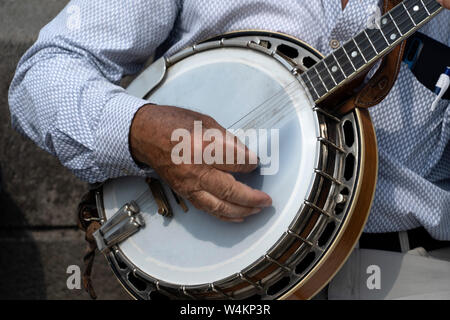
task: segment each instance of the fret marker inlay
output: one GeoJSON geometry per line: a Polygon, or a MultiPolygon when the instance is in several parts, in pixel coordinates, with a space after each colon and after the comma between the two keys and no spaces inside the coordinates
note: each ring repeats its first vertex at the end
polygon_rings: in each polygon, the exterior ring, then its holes
{"type": "Polygon", "coordinates": [[[443,9],[435,0],[404,0],[384,15],[375,20],[376,27],[369,27],[344,43],[327,57],[304,73],[301,77],[315,102],[318,103],[324,99],[337,88],[360,73],[376,60],[386,54],[396,46],[399,41],[404,39],[427,22],[443,9]]]}

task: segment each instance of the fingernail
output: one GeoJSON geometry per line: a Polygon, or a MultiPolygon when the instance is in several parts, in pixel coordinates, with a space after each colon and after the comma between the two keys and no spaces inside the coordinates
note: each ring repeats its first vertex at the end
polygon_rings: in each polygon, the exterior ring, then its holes
{"type": "Polygon", "coordinates": [[[259,164],[259,158],[256,153],[251,150],[249,150],[249,164],[259,164]]]}
{"type": "Polygon", "coordinates": [[[267,207],[271,206],[272,204],[272,200],[270,197],[264,202],[264,206],[267,207]]]}
{"type": "Polygon", "coordinates": [[[256,208],[250,213],[252,214],[256,214],[262,211],[262,208],[256,208]]]}

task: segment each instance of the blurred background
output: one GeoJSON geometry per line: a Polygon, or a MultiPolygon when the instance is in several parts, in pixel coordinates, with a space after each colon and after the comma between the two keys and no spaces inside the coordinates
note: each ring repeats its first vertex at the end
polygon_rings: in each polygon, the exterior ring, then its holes
{"type": "MultiPolygon", "coordinates": [[[[69,266],[77,264],[83,271],[82,260],[86,247],[83,233],[77,229],[76,216],[76,208],[82,195],[87,189],[87,185],[78,180],[53,157],[37,147],[28,139],[21,136],[11,128],[7,95],[9,86],[20,58],[36,39],[40,29],[62,10],[69,0],[0,0],[0,174],[1,178],[0,195],[0,299],[90,299],[83,289],[68,290],[66,282],[69,276],[66,272],[69,266]]],[[[128,298],[109,268],[103,256],[97,256],[93,273],[94,285],[99,299],[124,299],[128,298]]]]}

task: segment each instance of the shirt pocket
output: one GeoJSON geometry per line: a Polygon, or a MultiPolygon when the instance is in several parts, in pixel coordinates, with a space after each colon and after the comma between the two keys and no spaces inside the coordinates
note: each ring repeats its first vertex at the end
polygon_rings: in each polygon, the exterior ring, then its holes
{"type": "Polygon", "coordinates": [[[449,101],[441,101],[435,110],[431,112],[431,106],[437,95],[423,85],[415,76],[406,64],[402,64],[401,69],[397,80],[388,96],[381,103],[370,110],[375,125],[380,153],[403,166],[422,176],[426,175],[439,160],[445,147],[442,139],[449,129],[443,126],[443,121],[449,101]]]}

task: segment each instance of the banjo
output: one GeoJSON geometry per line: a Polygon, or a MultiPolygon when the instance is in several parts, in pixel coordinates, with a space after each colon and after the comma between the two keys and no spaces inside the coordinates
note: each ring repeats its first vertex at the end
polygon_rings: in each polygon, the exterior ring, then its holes
{"type": "Polygon", "coordinates": [[[105,255],[116,277],[131,296],[137,299],[309,299],[326,285],[343,264],[360,236],[369,213],[375,189],[377,173],[377,153],[375,133],[368,110],[356,108],[345,114],[335,114],[319,104],[382,57],[443,9],[433,0],[405,0],[381,17],[376,28],[366,29],[326,57],[305,43],[287,35],[262,31],[239,31],[220,36],[185,49],[172,56],[159,59],[139,75],[127,88],[128,93],[161,105],[172,105],[195,109],[214,118],[225,128],[245,128],[249,126],[278,127],[280,140],[278,173],[271,175],[261,175],[259,170],[235,178],[272,196],[272,206],[238,224],[221,221],[198,210],[178,196],[153,173],[147,178],[125,177],[108,181],[95,192],[96,206],[100,222],[99,229],[93,233],[97,248],[105,255]]]}

